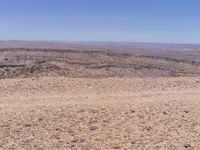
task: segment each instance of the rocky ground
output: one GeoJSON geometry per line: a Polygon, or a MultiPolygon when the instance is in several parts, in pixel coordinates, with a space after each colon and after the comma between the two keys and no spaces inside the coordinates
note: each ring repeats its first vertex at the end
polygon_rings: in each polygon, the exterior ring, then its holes
{"type": "Polygon", "coordinates": [[[0,149],[4,150],[13,149],[37,149],[39,150],[54,149],[122,149],[149,150],[162,149],[176,150],[192,149],[196,150],[200,149],[200,77],[183,77],[173,78],[169,77],[153,78],[108,78],[96,79],[56,77],[42,77],[40,78],[14,79],[8,79],[0,80],[0,149]]]}

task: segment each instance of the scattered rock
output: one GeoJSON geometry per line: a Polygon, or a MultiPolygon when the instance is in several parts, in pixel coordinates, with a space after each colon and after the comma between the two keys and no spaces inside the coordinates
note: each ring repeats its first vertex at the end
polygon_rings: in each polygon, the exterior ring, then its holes
{"type": "Polygon", "coordinates": [[[131,144],[133,145],[137,142],[134,141],[132,141],[131,144]]]}
{"type": "Polygon", "coordinates": [[[169,114],[165,111],[162,113],[165,115],[169,114]]]}
{"type": "Polygon", "coordinates": [[[38,121],[43,121],[43,118],[38,118],[38,121]]]}
{"type": "Polygon", "coordinates": [[[93,131],[99,129],[95,126],[90,126],[90,130],[92,130],[93,131]]]}
{"type": "Polygon", "coordinates": [[[8,61],[8,58],[6,57],[3,59],[6,61],[8,61]]]}
{"type": "Polygon", "coordinates": [[[182,126],[183,125],[178,125],[178,128],[181,128],[182,126]]]}
{"type": "Polygon", "coordinates": [[[132,110],[129,112],[134,113],[135,113],[135,110],[132,110]]]}
{"type": "Polygon", "coordinates": [[[184,110],[184,113],[189,113],[191,111],[187,110],[184,110]]]}
{"type": "Polygon", "coordinates": [[[31,127],[31,124],[25,124],[25,127],[31,127]]]}
{"type": "Polygon", "coordinates": [[[190,144],[186,144],[185,143],[184,148],[191,148],[191,145],[190,144]]]}
{"type": "Polygon", "coordinates": [[[121,148],[117,145],[116,145],[111,148],[113,149],[119,149],[121,148]]]}

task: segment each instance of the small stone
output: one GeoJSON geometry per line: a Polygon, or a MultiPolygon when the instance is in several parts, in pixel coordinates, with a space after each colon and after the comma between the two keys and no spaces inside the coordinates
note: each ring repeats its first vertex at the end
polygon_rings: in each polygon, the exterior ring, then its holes
{"type": "Polygon", "coordinates": [[[38,121],[42,121],[43,119],[44,118],[39,118],[38,121]]]}
{"type": "Polygon", "coordinates": [[[85,139],[80,139],[80,143],[84,143],[85,141],[85,139]]]}
{"type": "Polygon", "coordinates": [[[135,110],[132,110],[129,112],[134,113],[135,113],[135,110]]]}
{"type": "Polygon", "coordinates": [[[67,132],[71,134],[72,133],[74,133],[74,131],[70,129],[67,131],[67,132]]]}
{"type": "Polygon", "coordinates": [[[57,131],[60,131],[60,129],[58,128],[54,129],[57,131]]]}
{"type": "Polygon", "coordinates": [[[25,124],[25,127],[30,127],[32,125],[30,124],[25,124]]]}
{"type": "Polygon", "coordinates": [[[90,129],[91,130],[93,131],[99,129],[95,126],[91,126],[90,129]]]}
{"type": "Polygon", "coordinates": [[[90,119],[89,124],[93,124],[99,122],[96,120],[91,120],[90,119]]]}
{"type": "Polygon", "coordinates": [[[192,146],[189,144],[185,144],[184,147],[186,148],[190,148],[192,146]]]}
{"type": "Polygon", "coordinates": [[[73,140],[70,141],[74,143],[78,142],[78,140],[77,139],[73,139],[73,140]]]}
{"type": "Polygon", "coordinates": [[[116,145],[111,148],[113,149],[120,149],[120,147],[116,145]]]}
{"type": "Polygon", "coordinates": [[[153,128],[149,126],[145,128],[147,129],[145,130],[149,131],[153,128]]]}
{"type": "Polygon", "coordinates": [[[71,147],[75,147],[74,143],[73,145],[72,143],[71,147]]]}
{"type": "Polygon", "coordinates": [[[186,113],[187,113],[191,112],[188,110],[183,111],[186,113]]]}
{"type": "Polygon", "coordinates": [[[169,114],[165,111],[162,113],[165,115],[169,114]]]}
{"type": "Polygon", "coordinates": [[[132,140],[131,144],[135,144],[137,142],[133,141],[132,140]]]}

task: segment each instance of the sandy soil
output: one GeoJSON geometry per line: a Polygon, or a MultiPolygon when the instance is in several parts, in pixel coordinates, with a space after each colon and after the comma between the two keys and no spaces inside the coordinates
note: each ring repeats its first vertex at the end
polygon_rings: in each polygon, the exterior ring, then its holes
{"type": "Polygon", "coordinates": [[[96,79],[73,79],[61,77],[57,78],[43,77],[44,78],[14,79],[8,79],[0,80],[0,149],[4,150],[11,149],[36,149],[40,150],[53,149],[122,149],[149,150],[162,149],[176,150],[192,149],[196,150],[200,149],[200,78],[191,78],[187,77],[181,78],[147,78],[143,79],[139,78],[118,78],[96,79]]]}

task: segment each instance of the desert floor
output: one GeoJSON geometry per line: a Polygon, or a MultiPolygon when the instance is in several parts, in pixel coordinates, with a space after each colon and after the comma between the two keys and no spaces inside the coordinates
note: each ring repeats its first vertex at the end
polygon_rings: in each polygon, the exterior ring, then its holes
{"type": "Polygon", "coordinates": [[[35,149],[39,150],[54,149],[127,149],[144,150],[167,149],[171,150],[180,149],[191,149],[200,150],[200,77],[160,78],[117,78],[95,79],[55,77],[43,77],[41,78],[13,79],[8,79],[0,80],[0,149],[4,150],[13,149],[35,149]]]}

